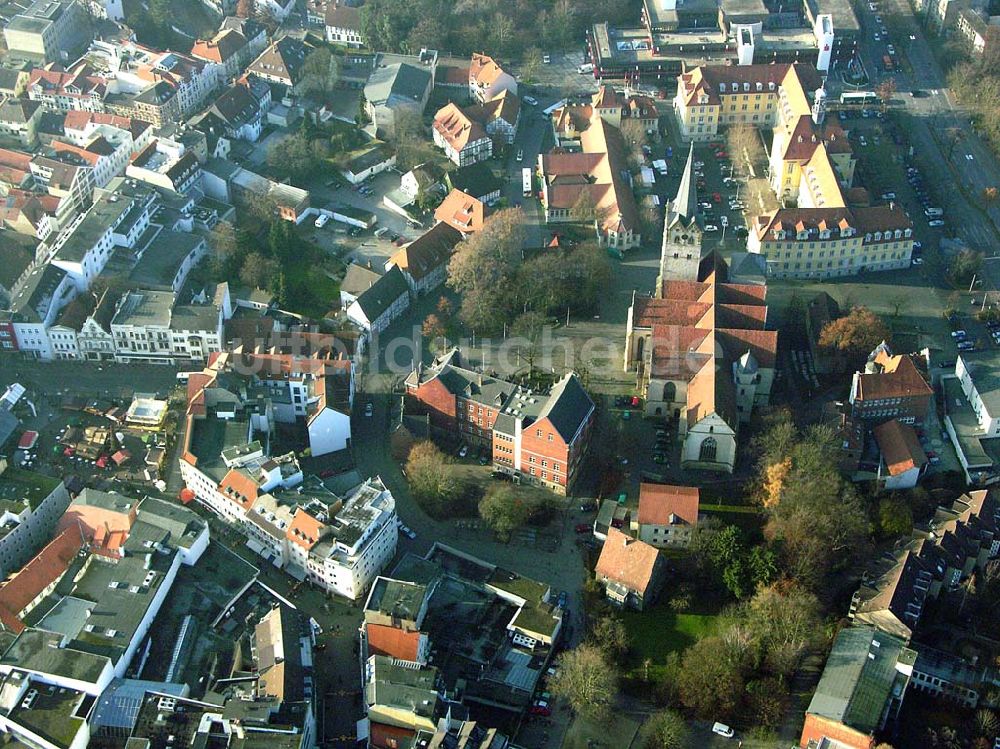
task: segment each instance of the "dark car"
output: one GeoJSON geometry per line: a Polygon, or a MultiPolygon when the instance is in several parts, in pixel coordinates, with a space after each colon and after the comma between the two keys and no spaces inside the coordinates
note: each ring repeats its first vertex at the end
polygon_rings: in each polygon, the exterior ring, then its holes
{"type": "Polygon", "coordinates": [[[592,525],[585,523],[580,523],[575,525],[575,533],[581,534],[590,533],[592,530],[592,525]]]}

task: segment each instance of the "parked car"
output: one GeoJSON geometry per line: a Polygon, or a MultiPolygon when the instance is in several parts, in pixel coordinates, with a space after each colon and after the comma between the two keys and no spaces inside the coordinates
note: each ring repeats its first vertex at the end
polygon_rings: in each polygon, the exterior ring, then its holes
{"type": "Polygon", "coordinates": [[[458,456],[461,458],[465,458],[467,456],[468,452],[468,446],[464,445],[463,444],[458,452],[458,456]]]}
{"type": "Polygon", "coordinates": [[[703,231],[710,233],[719,231],[719,227],[713,224],[706,224],[703,231]]]}
{"type": "Polygon", "coordinates": [[[523,101],[527,104],[533,106],[537,106],[538,102],[534,97],[528,96],[524,96],[523,101]]]}
{"type": "Polygon", "coordinates": [[[961,340],[966,338],[968,333],[963,329],[959,329],[951,332],[951,337],[961,340]]]}
{"type": "Polygon", "coordinates": [[[366,417],[373,417],[373,403],[369,401],[366,404],[364,413],[366,417]]]}
{"type": "Polygon", "coordinates": [[[411,540],[415,540],[417,536],[415,532],[406,525],[400,524],[399,531],[411,540]]]}
{"type": "Polygon", "coordinates": [[[726,738],[731,738],[735,735],[733,729],[729,726],[720,722],[715,722],[712,728],[712,732],[726,738]]]}
{"type": "Polygon", "coordinates": [[[716,192],[712,193],[712,201],[717,204],[722,202],[722,197],[720,193],[716,192]]]}
{"type": "Polygon", "coordinates": [[[518,149],[516,156],[516,161],[518,162],[522,162],[524,157],[524,154],[523,149],[518,149]]]}
{"type": "Polygon", "coordinates": [[[928,221],[928,226],[934,228],[939,228],[945,226],[945,221],[938,219],[935,219],[928,221]]]}
{"type": "Polygon", "coordinates": [[[320,214],[314,222],[314,226],[317,228],[321,228],[325,226],[328,222],[330,220],[330,216],[327,214],[320,214]]]}
{"type": "Polygon", "coordinates": [[[585,523],[576,524],[574,529],[577,534],[586,534],[592,532],[592,525],[585,523]]]}
{"type": "Polygon", "coordinates": [[[543,717],[547,717],[551,715],[551,711],[548,707],[544,707],[539,705],[533,705],[530,709],[531,714],[543,717]]]}

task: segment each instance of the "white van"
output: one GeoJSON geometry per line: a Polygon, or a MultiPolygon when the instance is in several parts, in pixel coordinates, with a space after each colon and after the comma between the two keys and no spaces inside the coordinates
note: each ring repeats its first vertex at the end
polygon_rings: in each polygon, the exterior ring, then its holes
{"type": "Polygon", "coordinates": [[[389,231],[388,227],[383,227],[374,232],[374,236],[380,239],[388,233],[389,231]]]}
{"type": "Polygon", "coordinates": [[[178,383],[183,384],[187,384],[189,379],[190,372],[178,372],[176,375],[176,379],[178,383]]]}
{"type": "Polygon", "coordinates": [[[585,63],[578,66],[578,74],[589,74],[593,73],[594,69],[594,65],[591,63],[585,63]]]}
{"type": "Polygon", "coordinates": [[[715,722],[712,728],[712,732],[720,736],[731,738],[734,736],[734,730],[727,725],[719,722],[715,722]]]}
{"type": "Polygon", "coordinates": [[[924,212],[927,217],[939,217],[943,215],[943,209],[934,207],[926,208],[924,212]]]}

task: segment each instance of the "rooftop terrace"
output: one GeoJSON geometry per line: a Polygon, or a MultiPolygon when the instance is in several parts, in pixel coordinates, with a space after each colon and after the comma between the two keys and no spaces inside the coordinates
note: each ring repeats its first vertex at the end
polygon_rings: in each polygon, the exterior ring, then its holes
{"type": "Polygon", "coordinates": [[[28,709],[19,704],[11,713],[10,719],[50,740],[56,746],[68,748],[84,723],[84,718],[79,713],[93,705],[93,699],[78,691],[32,682],[32,688],[38,692],[28,709]]]}
{"type": "Polygon", "coordinates": [[[0,476],[0,502],[11,503],[10,510],[17,512],[16,508],[26,500],[33,511],[60,485],[61,480],[15,467],[9,466],[0,476]]]}

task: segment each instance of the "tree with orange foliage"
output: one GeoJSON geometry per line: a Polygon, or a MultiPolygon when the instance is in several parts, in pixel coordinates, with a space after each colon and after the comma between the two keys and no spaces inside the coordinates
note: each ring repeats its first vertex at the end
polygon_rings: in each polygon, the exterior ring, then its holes
{"type": "Polygon", "coordinates": [[[847,357],[849,365],[860,363],[882,340],[889,340],[891,333],[888,327],[880,317],[864,305],[852,308],[848,314],[826,324],[821,331],[818,342],[820,346],[838,351],[847,357]]]}

